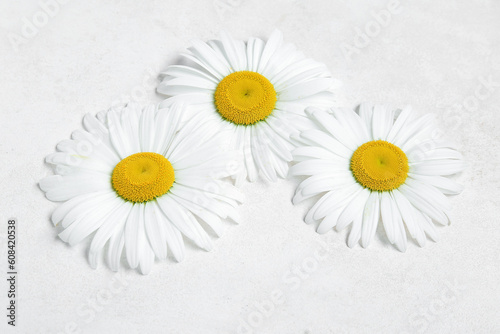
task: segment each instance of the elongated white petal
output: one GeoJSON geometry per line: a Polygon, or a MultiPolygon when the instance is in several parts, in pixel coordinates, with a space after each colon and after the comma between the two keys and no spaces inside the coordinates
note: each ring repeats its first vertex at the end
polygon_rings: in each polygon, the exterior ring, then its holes
{"type": "Polygon", "coordinates": [[[139,268],[141,274],[145,275],[149,274],[151,270],[154,263],[155,255],[155,254],[147,244],[142,250],[141,261],[140,259],[139,268]]]}
{"type": "Polygon", "coordinates": [[[316,231],[320,234],[323,234],[330,230],[337,225],[338,218],[342,212],[342,208],[337,208],[332,212],[328,214],[323,218],[316,231]]]}
{"type": "Polygon", "coordinates": [[[394,111],[387,108],[383,106],[377,105],[373,108],[372,125],[372,136],[373,140],[386,140],[389,133],[393,125],[394,119],[394,111]]]}
{"type": "MultiPolygon", "coordinates": [[[[373,114],[373,105],[372,105],[368,103],[361,103],[359,107],[359,114],[364,123],[367,130],[371,134],[373,114]]],[[[373,141],[373,137],[369,139],[373,141]]]]}
{"type": "Polygon", "coordinates": [[[362,219],[361,242],[362,247],[367,248],[374,236],[379,221],[380,215],[380,201],[378,192],[371,192],[370,196],[367,201],[363,211],[362,219]]]}
{"type": "MultiPolygon", "coordinates": [[[[334,101],[333,94],[329,90],[334,81],[325,65],[309,59],[292,44],[283,42],[283,34],[276,29],[265,42],[257,38],[250,38],[247,43],[234,39],[224,32],[219,40],[212,40],[207,42],[193,41],[186,58],[194,63],[189,66],[175,65],[163,72],[164,78],[157,91],[169,97],[159,107],[170,107],[175,103],[183,101],[189,105],[189,115],[193,117],[199,114],[198,122],[219,121],[212,123],[210,129],[217,133],[227,128],[234,129],[226,137],[231,146],[239,151],[241,164],[239,171],[233,177],[239,186],[244,179],[255,181],[259,175],[270,181],[275,181],[278,177],[285,178],[288,174],[288,162],[292,160],[291,150],[298,145],[289,136],[298,134],[300,128],[311,128],[314,124],[304,115],[304,109],[309,106],[330,107],[334,101]],[[247,126],[241,126],[222,118],[216,109],[214,93],[219,83],[227,76],[237,71],[252,71],[260,74],[270,81],[275,89],[278,100],[272,113],[263,121],[247,126]]],[[[178,154],[194,144],[186,142],[181,146],[174,141],[168,151],[160,151],[169,159],[178,160],[182,158],[178,154]]]]}
{"type": "Polygon", "coordinates": [[[402,185],[399,189],[415,207],[442,225],[448,225],[448,218],[446,214],[451,208],[448,199],[438,191],[430,186],[414,183],[412,185],[408,184],[402,185]]]}
{"type": "Polygon", "coordinates": [[[314,215],[314,219],[320,219],[328,215],[332,212],[334,212],[337,208],[344,207],[354,199],[363,190],[358,184],[354,183],[347,186],[339,188],[334,191],[330,192],[331,194],[328,200],[318,207],[314,215]]]}
{"type": "Polygon", "coordinates": [[[407,177],[417,180],[435,187],[445,194],[448,195],[455,195],[459,194],[463,191],[464,187],[456,182],[448,178],[440,176],[431,176],[409,173],[407,177]]]}
{"type": "Polygon", "coordinates": [[[49,176],[40,181],[40,187],[46,191],[46,197],[52,201],[65,201],[77,196],[88,193],[102,191],[110,190],[109,176],[95,173],[80,173],[80,175],[76,174],[61,176],[59,175],[49,176]]]}
{"type": "Polygon", "coordinates": [[[144,225],[147,238],[151,247],[156,256],[161,260],[166,259],[167,255],[167,245],[165,236],[166,232],[165,231],[164,224],[161,220],[163,216],[159,213],[160,209],[157,205],[155,200],[145,204],[144,213],[144,225]]]}
{"type": "Polygon", "coordinates": [[[391,197],[389,192],[381,192],[380,207],[381,219],[388,239],[391,244],[394,244],[396,239],[396,231],[398,230],[396,218],[394,216],[393,201],[391,197]]]}
{"type": "MultiPolygon", "coordinates": [[[[233,162],[231,155],[222,144],[221,133],[213,124],[221,124],[226,121],[212,119],[204,122],[192,118],[184,122],[185,105],[173,103],[169,108],[158,109],[155,105],[142,108],[132,104],[101,113],[96,117],[87,115],[83,121],[87,131],[79,130],[73,132],[72,139],[61,142],[57,148],[61,151],[47,157],[47,162],[54,164],[58,175],[49,176],[40,181],[40,187],[50,200],[65,202],[53,213],[52,222],[65,228],[59,235],[62,240],[73,245],[94,234],[89,249],[89,264],[95,268],[103,248],[108,243],[106,261],[112,270],[118,270],[124,248],[128,264],[143,274],[150,273],[156,257],[165,260],[169,250],[176,261],[183,261],[185,249],[182,233],[206,251],[213,247],[212,241],[202,226],[208,225],[218,236],[223,232],[222,219],[239,220],[237,207],[245,198],[235,187],[218,180],[233,176],[235,172],[229,164],[233,162]],[[175,180],[172,188],[164,195],[146,203],[134,203],[118,196],[111,181],[114,168],[121,159],[140,152],[151,152],[165,155],[174,167],[175,180]]],[[[268,149],[270,165],[284,177],[287,170],[281,163],[282,159],[292,155],[275,151],[284,147],[283,139],[275,137],[268,126],[269,133],[261,134],[275,145],[268,149]]]]}
{"type": "Polygon", "coordinates": [[[404,131],[405,125],[409,123],[413,118],[412,109],[410,106],[406,106],[401,112],[397,118],[387,136],[387,141],[393,143],[395,139],[401,131],[404,131]]]}
{"type": "Polygon", "coordinates": [[[401,214],[396,202],[393,192],[391,192],[391,205],[393,221],[395,229],[395,239],[394,244],[400,252],[405,252],[407,248],[407,237],[405,228],[401,214]]]}
{"type": "Polygon", "coordinates": [[[354,219],[352,225],[351,231],[350,231],[347,243],[350,248],[354,247],[359,241],[360,237],[361,237],[363,232],[362,230],[364,223],[363,225],[362,219],[363,219],[361,214],[358,214],[354,219]]]}
{"type": "Polygon", "coordinates": [[[280,100],[285,101],[290,101],[299,98],[299,99],[307,97],[318,93],[327,90],[333,83],[332,79],[328,78],[315,78],[313,79],[309,79],[308,81],[299,83],[289,87],[280,94],[280,100]]]}
{"type": "Polygon", "coordinates": [[[89,200],[107,192],[106,190],[102,192],[93,192],[80,195],[73,198],[61,204],[59,207],[55,209],[51,216],[52,223],[55,225],[59,224],[68,213],[74,208],[81,204],[85,203],[89,200]]]}
{"type": "MultiPolygon", "coordinates": [[[[216,77],[212,76],[211,74],[189,66],[181,65],[171,65],[163,72],[161,74],[166,76],[179,77],[191,78],[195,79],[200,78],[204,79],[212,83],[214,91],[219,81],[216,77]]],[[[165,82],[169,82],[166,79],[165,82]]]]}
{"type": "Polygon", "coordinates": [[[426,242],[426,237],[422,226],[419,225],[415,208],[401,192],[396,189],[392,192],[402,218],[410,234],[417,242],[422,248],[426,242]]]}
{"type": "Polygon", "coordinates": [[[271,35],[264,48],[262,52],[257,70],[260,73],[264,73],[268,64],[270,58],[271,58],[281,45],[283,41],[283,35],[279,30],[275,30],[271,35]]]}
{"type": "Polygon", "coordinates": [[[124,243],[124,234],[123,230],[118,230],[109,240],[107,259],[108,264],[111,270],[118,271],[121,257],[123,251],[124,243]]]}
{"type": "Polygon", "coordinates": [[[107,241],[118,231],[123,229],[124,225],[133,205],[128,202],[124,202],[105,219],[105,223],[98,229],[92,240],[89,251],[89,262],[92,268],[97,268],[98,257],[107,241]]]}
{"type": "MultiPolygon", "coordinates": [[[[361,118],[357,113],[350,109],[343,109],[333,108],[330,110],[340,124],[341,128],[346,130],[348,134],[351,134],[351,138],[349,141],[351,145],[351,149],[353,144],[355,148],[360,146],[364,143],[370,140],[371,137],[370,134],[365,127],[361,118]]],[[[344,136],[346,135],[344,132],[344,136]]]]}
{"type": "Polygon", "coordinates": [[[142,226],[144,211],[144,205],[140,204],[134,204],[129,215],[125,225],[125,248],[126,252],[127,260],[131,268],[136,268],[139,264],[139,253],[143,246],[140,242],[139,236],[142,232],[141,230],[142,226]]]}
{"type": "Polygon", "coordinates": [[[461,160],[447,160],[432,160],[415,163],[410,165],[410,172],[416,174],[435,176],[439,175],[444,176],[452,175],[463,171],[467,166],[465,162],[461,160]]]}
{"type": "Polygon", "coordinates": [[[362,190],[358,192],[356,196],[349,202],[339,217],[336,227],[336,229],[340,231],[350,224],[364,208],[368,199],[370,195],[370,191],[366,189],[362,189],[362,190]]]}
{"type": "Polygon", "coordinates": [[[183,208],[172,198],[168,196],[164,196],[157,199],[159,206],[163,212],[169,219],[170,222],[183,234],[194,242],[198,246],[206,250],[210,250],[212,247],[212,242],[207,234],[196,221],[192,215],[183,208]]]}
{"type": "Polygon", "coordinates": [[[160,210],[161,215],[164,219],[161,219],[163,226],[165,230],[165,236],[167,243],[168,248],[176,261],[180,262],[184,259],[185,253],[185,247],[183,238],[181,233],[163,212],[164,211],[160,210]]]}
{"type": "Polygon", "coordinates": [[[312,176],[305,180],[297,187],[295,195],[293,199],[293,203],[298,203],[305,199],[326,191],[332,191],[352,184],[351,176],[349,171],[342,171],[340,172],[325,173],[321,174],[321,173],[312,176]]]}
{"type": "Polygon", "coordinates": [[[152,106],[148,106],[141,115],[139,129],[140,145],[141,151],[146,152],[153,152],[154,148],[155,130],[154,121],[156,112],[156,108],[152,106]]]}

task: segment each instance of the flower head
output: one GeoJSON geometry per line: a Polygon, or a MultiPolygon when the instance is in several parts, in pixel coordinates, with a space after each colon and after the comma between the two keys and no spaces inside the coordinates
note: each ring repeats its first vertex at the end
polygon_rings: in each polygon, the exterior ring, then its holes
{"type": "Polygon", "coordinates": [[[217,180],[234,174],[230,156],[221,151],[216,130],[204,126],[193,120],[186,122],[180,127],[184,108],[175,104],[168,110],[150,106],[143,109],[136,105],[128,106],[102,113],[95,117],[87,114],[83,119],[84,129],[73,132],[72,139],[60,142],[57,146],[59,152],[49,155],[45,161],[56,166],[56,174],[40,180],[40,186],[49,200],[63,202],[52,214],[52,223],[62,226],[61,239],[72,245],[78,243],[94,233],[89,251],[89,263],[95,268],[104,246],[108,243],[107,254],[108,265],[114,270],[118,269],[122,252],[126,253],[127,261],[131,268],[139,268],[144,275],[150,271],[155,258],[166,259],[168,250],[178,262],[184,258],[184,246],[183,235],[205,250],[212,249],[212,240],[199,222],[204,222],[218,235],[222,234],[224,218],[237,219],[236,207],[243,197],[234,187],[217,180]]]}
{"type": "Polygon", "coordinates": [[[305,219],[307,223],[320,222],[317,231],[322,234],[335,226],[339,231],[352,223],[348,244],[351,248],[360,241],[363,247],[367,247],[372,240],[381,219],[389,241],[402,251],[406,251],[407,239],[405,227],[421,247],[426,243],[426,236],[436,241],[438,235],[433,221],[444,225],[448,223],[448,212],[451,208],[447,195],[460,193],[463,187],[446,177],[461,171],[466,167],[464,162],[452,143],[439,137],[430,114],[418,118],[407,106],[395,119],[395,111],[383,106],[362,104],[359,111],[333,109],[331,114],[321,110],[309,109],[309,113],[317,128],[304,131],[297,138],[304,146],[296,149],[293,153],[296,163],[291,170],[291,174],[310,176],[299,185],[294,198],[294,203],[319,194],[323,194],[310,210],[305,219]]]}
{"type": "Polygon", "coordinates": [[[180,65],[169,66],[163,74],[166,76],[158,88],[159,92],[170,97],[161,104],[167,106],[176,101],[181,101],[190,105],[189,109],[193,117],[201,115],[200,122],[206,122],[226,135],[228,145],[239,153],[242,161],[242,167],[236,176],[237,183],[245,179],[255,181],[260,173],[267,180],[276,180],[278,176],[284,178],[288,172],[288,164],[292,159],[291,150],[295,147],[289,136],[310,126],[310,122],[304,113],[304,109],[309,106],[323,107],[331,105],[333,101],[333,94],[328,90],[334,82],[325,65],[307,58],[291,44],[283,42],[283,35],[278,31],[274,31],[267,42],[257,38],[251,38],[246,42],[235,40],[223,33],[220,40],[206,42],[194,41],[189,53],[184,56],[192,62],[190,66],[180,65]]]}

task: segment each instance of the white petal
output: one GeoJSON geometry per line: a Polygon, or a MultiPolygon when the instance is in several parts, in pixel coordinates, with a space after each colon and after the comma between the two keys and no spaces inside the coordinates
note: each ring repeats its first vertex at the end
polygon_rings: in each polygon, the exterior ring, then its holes
{"type": "Polygon", "coordinates": [[[406,232],[402,217],[397,205],[395,198],[393,193],[391,191],[391,204],[392,214],[395,231],[395,239],[394,244],[399,251],[405,252],[407,248],[407,239],[406,232]]]}
{"type": "Polygon", "coordinates": [[[331,196],[325,201],[320,205],[317,208],[313,218],[318,220],[328,215],[336,210],[341,207],[345,208],[363,189],[358,183],[353,183],[349,185],[341,188],[334,191],[330,192],[331,196]]]}
{"type": "Polygon", "coordinates": [[[325,233],[337,225],[338,218],[341,213],[343,209],[344,208],[337,208],[337,209],[325,216],[321,222],[318,226],[316,232],[320,234],[324,234],[325,233]]]}
{"type": "Polygon", "coordinates": [[[160,211],[162,218],[161,220],[163,224],[163,228],[165,229],[165,236],[167,243],[168,247],[170,250],[174,258],[177,262],[181,262],[184,258],[185,254],[185,247],[183,238],[181,232],[173,225],[161,209],[160,211]]]}
{"type": "Polygon", "coordinates": [[[292,151],[293,159],[295,161],[302,161],[310,159],[333,160],[338,160],[339,156],[321,147],[307,146],[303,146],[297,148],[292,151]]]}
{"type": "Polygon", "coordinates": [[[272,167],[270,163],[270,153],[266,145],[260,141],[261,136],[260,131],[258,126],[253,126],[251,131],[252,149],[252,155],[258,169],[267,180],[274,182],[277,180],[276,171],[272,167]]]}
{"type": "Polygon", "coordinates": [[[103,174],[95,173],[81,173],[79,174],[73,174],[61,176],[57,175],[49,176],[39,182],[42,189],[46,188],[46,197],[52,201],[64,201],[83,194],[100,191],[111,190],[110,177],[103,174]]]}
{"type": "Polygon", "coordinates": [[[389,193],[390,192],[381,192],[380,207],[381,219],[388,239],[391,244],[394,244],[396,237],[397,226],[394,225],[398,222],[394,216],[394,211],[392,207],[393,205],[393,201],[389,193]]]}
{"type": "Polygon", "coordinates": [[[305,58],[304,53],[296,50],[298,49],[291,43],[285,43],[283,42],[272,56],[262,72],[267,78],[272,78],[285,69],[291,66],[297,69],[302,67],[295,64],[305,58]]]}
{"type": "Polygon", "coordinates": [[[184,109],[183,105],[179,104],[174,104],[168,109],[160,109],[157,113],[155,119],[156,127],[154,132],[155,136],[154,147],[153,152],[164,154],[170,146],[172,141],[173,141],[174,135],[178,131],[184,109]]]}
{"type": "Polygon", "coordinates": [[[247,172],[249,181],[254,182],[258,176],[258,172],[257,167],[253,158],[252,149],[251,139],[252,134],[251,127],[244,127],[240,132],[244,131],[244,140],[243,138],[244,143],[243,150],[245,167],[247,172]]]}
{"type": "Polygon", "coordinates": [[[409,123],[414,117],[412,109],[410,106],[406,106],[401,112],[395,121],[394,124],[389,132],[387,136],[387,141],[393,143],[395,139],[401,131],[404,131],[405,125],[409,123]]]}
{"type": "Polygon", "coordinates": [[[223,45],[227,58],[231,66],[234,71],[241,71],[247,69],[247,61],[245,51],[245,43],[242,41],[237,41],[233,39],[226,33],[222,31],[221,36],[221,41],[223,45]]]}
{"type": "Polygon", "coordinates": [[[126,135],[128,142],[128,148],[131,153],[129,154],[133,154],[141,151],[140,145],[139,134],[139,116],[142,111],[142,107],[136,104],[128,104],[125,110],[121,111],[120,115],[122,127],[126,135]]]}
{"type": "Polygon", "coordinates": [[[353,248],[358,242],[362,234],[362,226],[364,227],[362,220],[363,219],[361,214],[359,214],[354,218],[351,230],[349,234],[348,240],[347,245],[348,243],[348,247],[353,248]]]}
{"type": "Polygon", "coordinates": [[[322,147],[335,154],[345,159],[350,159],[352,153],[356,150],[357,146],[350,144],[351,148],[348,148],[345,144],[340,142],[323,132],[315,129],[303,131],[299,137],[309,142],[316,146],[322,147]]]}
{"type": "MultiPolygon", "coordinates": [[[[366,129],[372,129],[373,108],[373,107],[374,106],[368,103],[361,103],[359,107],[359,114],[361,118],[364,122],[366,129]]],[[[370,138],[371,141],[374,138],[370,138]]]]}
{"type": "Polygon", "coordinates": [[[371,192],[370,196],[367,201],[363,211],[362,226],[362,232],[361,244],[363,248],[368,247],[376,231],[380,216],[380,203],[379,196],[378,192],[371,192]]]}
{"type": "MultiPolygon", "coordinates": [[[[306,111],[317,120],[318,124],[319,124],[328,131],[331,136],[336,139],[337,142],[342,144],[346,148],[343,148],[338,144],[331,143],[330,139],[325,146],[327,148],[331,147],[332,153],[341,152],[341,154],[337,153],[342,156],[349,156],[363,143],[361,139],[356,137],[349,129],[342,125],[338,120],[327,113],[316,109],[307,109],[306,111]],[[311,114],[311,110],[315,111],[311,114]]],[[[317,133],[317,130],[310,130],[306,133],[317,133]]],[[[302,136],[303,138],[304,132],[303,131],[302,136]]]]}
{"type": "Polygon", "coordinates": [[[155,135],[154,131],[155,127],[154,120],[155,118],[156,108],[151,105],[145,108],[141,116],[140,123],[139,133],[141,150],[143,152],[154,152],[154,143],[155,135]]]}
{"type": "Polygon", "coordinates": [[[467,166],[465,162],[461,160],[453,160],[447,159],[445,160],[432,160],[415,163],[410,164],[410,172],[413,174],[418,174],[432,176],[445,176],[455,174],[463,171],[467,166]]]}
{"type": "MultiPolygon", "coordinates": [[[[208,94],[204,92],[199,92],[195,93],[188,93],[174,96],[166,99],[159,103],[159,108],[168,108],[177,103],[182,103],[188,100],[192,106],[208,106],[208,105],[212,106],[214,102],[214,98],[213,94],[208,94]]],[[[159,93],[163,93],[164,84],[160,84],[157,90],[159,93]]]]}
{"type": "Polygon", "coordinates": [[[66,215],[74,208],[82,204],[95,197],[103,194],[108,191],[103,191],[101,192],[97,192],[89,193],[77,196],[63,203],[56,208],[52,214],[51,219],[53,224],[56,225],[61,222],[66,215]]]}
{"type": "Polygon", "coordinates": [[[314,78],[291,86],[280,92],[279,99],[281,101],[291,101],[304,98],[318,93],[327,90],[333,84],[333,80],[330,78],[314,78]]]}
{"type": "Polygon", "coordinates": [[[279,48],[282,44],[283,36],[281,32],[275,29],[271,35],[268,40],[262,52],[259,63],[258,67],[257,72],[262,73],[264,72],[268,64],[269,60],[279,48]]]}
{"type": "Polygon", "coordinates": [[[397,135],[393,138],[393,143],[404,151],[408,149],[421,140],[421,138],[427,138],[432,128],[435,128],[435,115],[431,114],[428,114],[423,116],[416,119],[412,119],[412,121],[406,124],[397,135]]]}
{"type": "Polygon", "coordinates": [[[336,229],[340,231],[350,224],[363,209],[366,204],[366,202],[370,195],[370,191],[364,188],[356,194],[350,201],[345,208],[339,217],[336,227],[336,229]]]}
{"type": "Polygon", "coordinates": [[[292,46],[290,51],[284,50],[284,56],[287,59],[278,58],[276,62],[282,65],[281,67],[274,71],[277,75],[270,75],[270,80],[278,91],[283,91],[288,87],[298,83],[304,82],[316,77],[325,77],[330,76],[327,67],[323,64],[306,58],[299,61],[292,62],[293,58],[297,58],[297,53],[292,46]]]}
{"type": "Polygon", "coordinates": [[[160,259],[167,259],[167,245],[165,235],[166,233],[164,227],[163,216],[160,212],[159,213],[160,209],[156,203],[156,201],[152,201],[145,204],[144,215],[144,224],[146,235],[152,250],[156,255],[160,259]]]}
{"type": "Polygon", "coordinates": [[[188,210],[195,215],[204,222],[214,231],[216,235],[220,237],[223,233],[224,229],[224,225],[222,223],[220,218],[215,214],[209,211],[205,208],[192,202],[186,200],[180,197],[176,196],[172,194],[175,198],[175,200],[185,207],[188,210]]]}
{"type": "Polygon", "coordinates": [[[93,116],[88,113],[84,115],[83,120],[83,125],[86,130],[90,133],[96,136],[101,139],[108,137],[109,133],[108,130],[104,124],[98,120],[93,116]]]}
{"type": "Polygon", "coordinates": [[[165,215],[168,217],[170,222],[183,234],[194,242],[198,246],[206,250],[210,250],[212,247],[212,241],[193,216],[170,196],[163,196],[158,198],[157,197],[157,202],[165,215]]]}
{"type": "Polygon", "coordinates": [[[340,172],[344,171],[348,171],[348,165],[345,166],[328,160],[312,159],[314,160],[308,160],[300,162],[290,168],[291,175],[296,175],[294,176],[303,175],[314,175],[320,173],[327,173],[332,171],[336,171],[340,172]]]}
{"type": "Polygon", "coordinates": [[[89,262],[92,268],[96,268],[98,256],[106,243],[117,231],[122,230],[129,213],[133,205],[129,202],[122,202],[119,207],[110,214],[108,216],[105,220],[105,223],[99,228],[92,241],[90,246],[89,253],[89,262]]]}
{"type": "Polygon", "coordinates": [[[124,234],[123,230],[118,230],[109,240],[108,250],[107,257],[107,262],[111,270],[118,271],[120,263],[121,256],[123,251],[124,243],[124,234]]]}
{"type": "Polygon", "coordinates": [[[335,189],[341,187],[348,185],[352,183],[351,176],[352,174],[348,171],[343,171],[339,172],[323,173],[316,174],[301,182],[297,188],[293,201],[294,203],[298,203],[305,199],[326,191],[330,191],[335,189]]]}
{"type": "Polygon", "coordinates": [[[139,242],[141,241],[139,235],[144,232],[139,231],[144,225],[140,223],[144,221],[144,205],[135,203],[132,208],[129,215],[125,225],[125,248],[127,260],[131,268],[135,269],[139,264],[139,253],[144,246],[145,245],[139,242]]]}
{"type": "Polygon", "coordinates": [[[120,119],[120,115],[118,111],[110,110],[107,114],[107,119],[110,136],[110,140],[119,156],[121,160],[138,151],[134,152],[130,143],[128,135],[122,126],[120,119]]]}
{"type": "Polygon", "coordinates": [[[155,257],[155,253],[150,248],[149,244],[146,244],[143,248],[140,262],[139,267],[141,274],[145,275],[149,274],[152,268],[154,261],[155,257]]]}
{"type": "Polygon", "coordinates": [[[379,105],[375,105],[373,111],[372,126],[372,130],[373,140],[386,140],[389,133],[393,125],[394,119],[394,111],[384,106],[379,105]]]}
{"type": "Polygon", "coordinates": [[[459,184],[452,180],[448,178],[440,176],[431,176],[408,173],[408,177],[417,180],[435,187],[447,195],[455,195],[459,194],[464,190],[464,186],[459,184]]]}
{"type": "MultiPolygon", "coordinates": [[[[201,191],[197,190],[184,186],[180,184],[175,184],[170,190],[171,193],[188,201],[190,201],[196,204],[202,205],[209,210],[222,217],[225,217],[225,210],[222,203],[217,201],[208,195],[208,191],[201,191]]],[[[171,222],[175,225],[173,221],[171,222]]],[[[207,185],[210,186],[210,184],[207,185]]]]}
{"type": "Polygon", "coordinates": [[[429,238],[435,242],[439,241],[439,235],[437,230],[434,224],[428,216],[420,212],[421,216],[422,216],[421,223],[422,226],[425,232],[429,238]]]}
{"type": "Polygon", "coordinates": [[[211,47],[205,43],[198,40],[192,42],[193,47],[189,48],[192,53],[196,56],[196,58],[185,55],[185,56],[194,61],[198,63],[208,71],[219,79],[221,79],[226,76],[230,73],[230,65],[227,61],[221,54],[217,52],[211,47]]]}
{"type": "Polygon", "coordinates": [[[410,234],[417,242],[422,248],[426,242],[426,237],[422,227],[418,223],[415,212],[416,210],[412,204],[408,200],[399,190],[395,189],[392,193],[399,209],[402,218],[407,227],[410,234]]]}
{"type": "MultiPolygon", "coordinates": [[[[217,78],[208,73],[189,66],[181,65],[170,65],[165,71],[160,74],[175,77],[198,78],[205,79],[213,84],[214,90],[219,82],[217,78]]],[[[165,82],[169,82],[166,79],[165,82]]]]}
{"type": "Polygon", "coordinates": [[[417,181],[407,180],[406,184],[403,184],[399,189],[408,199],[414,206],[436,221],[443,225],[448,224],[448,219],[445,213],[446,212],[452,209],[448,199],[440,192],[431,186],[421,183],[417,181]]]}
{"type": "MultiPolygon", "coordinates": [[[[265,42],[260,39],[256,38],[257,39],[253,39],[253,48],[251,56],[252,58],[252,65],[250,68],[250,63],[248,64],[249,68],[249,70],[256,72],[258,71],[261,62],[262,54],[266,45],[265,42]]],[[[247,58],[250,59],[250,56],[247,58]]]]}
{"type": "Polygon", "coordinates": [[[332,108],[331,111],[336,118],[340,124],[341,128],[348,132],[351,136],[351,141],[355,144],[356,148],[360,146],[364,143],[370,140],[372,137],[369,132],[366,128],[361,118],[354,110],[350,109],[346,109],[332,108]]]}
{"type": "Polygon", "coordinates": [[[276,156],[285,161],[291,161],[293,158],[291,152],[291,148],[288,143],[275,133],[274,128],[266,121],[260,124],[262,134],[265,135],[267,144],[275,154],[276,156]]]}

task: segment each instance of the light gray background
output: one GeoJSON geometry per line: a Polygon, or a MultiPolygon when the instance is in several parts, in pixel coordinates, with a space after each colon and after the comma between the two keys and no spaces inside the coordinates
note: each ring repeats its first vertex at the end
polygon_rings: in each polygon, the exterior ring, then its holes
{"type": "MultiPolygon", "coordinates": [[[[46,20],[38,1],[4,1],[0,3],[0,119],[1,273],[6,265],[6,218],[13,216],[19,218],[19,275],[18,326],[12,333],[70,333],[73,329],[85,333],[238,333],[266,333],[327,334],[340,333],[500,333],[500,247],[499,204],[500,2],[491,0],[469,1],[350,1],[315,0],[275,1],[240,0],[128,1],[67,1],[46,20]],[[363,100],[399,106],[411,104],[420,113],[435,112],[444,131],[455,139],[471,167],[458,178],[467,189],[453,200],[452,225],[439,229],[442,239],[421,249],[411,242],[405,255],[389,246],[381,229],[369,249],[346,247],[346,232],[319,235],[301,220],[312,201],[294,207],[290,201],[298,179],[243,185],[248,200],[241,208],[242,224],[229,226],[210,254],[190,246],[185,261],[177,265],[172,261],[156,263],[149,277],[124,269],[117,275],[102,265],[96,270],[90,269],[85,256],[87,244],[71,248],[58,239],[48,217],[57,204],[47,201],[37,186],[37,181],[52,172],[43,162],[45,156],[54,151],[56,143],[81,126],[82,115],[99,111],[121,101],[156,102],[161,100],[154,92],[158,72],[175,61],[193,38],[212,39],[223,29],[242,39],[252,35],[266,38],[275,27],[282,30],[287,41],[293,42],[309,56],[326,63],[343,85],[336,90],[339,105],[354,107],[363,100]],[[376,22],[375,13],[397,7],[382,25],[376,22]],[[30,36],[22,27],[35,20],[40,27],[30,36]],[[349,57],[341,50],[350,46],[356,51],[349,57]],[[12,38],[24,38],[16,50],[12,38]],[[310,270],[298,279],[297,268],[310,270]],[[357,35],[369,31],[364,41],[357,35]],[[315,254],[325,255],[320,261],[314,259],[315,254]],[[257,306],[266,304],[265,315],[257,306]],[[268,303],[281,294],[272,307],[268,303]],[[491,88],[484,81],[493,81],[491,88]]],[[[0,309],[5,310],[7,285],[2,277],[0,287],[0,309]]],[[[5,311],[0,311],[0,332],[6,332],[5,311]]]]}

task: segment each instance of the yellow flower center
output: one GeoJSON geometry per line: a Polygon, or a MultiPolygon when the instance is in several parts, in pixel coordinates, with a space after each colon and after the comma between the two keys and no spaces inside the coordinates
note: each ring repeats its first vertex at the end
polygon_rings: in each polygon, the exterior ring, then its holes
{"type": "Polygon", "coordinates": [[[220,81],[216,89],[214,97],[217,110],[221,115],[225,119],[239,125],[248,125],[256,123],[263,120],[273,112],[277,99],[276,92],[273,86],[269,80],[259,73],[248,71],[238,71],[230,74],[220,81]]]}
{"type": "Polygon", "coordinates": [[[123,198],[128,201],[135,202],[147,202],[165,194],[172,186],[175,180],[174,170],[170,162],[163,156],[156,153],[144,152],[131,155],[119,162],[115,167],[112,174],[112,185],[115,191],[123,198]]]}
{"type": "Polygon", "coordinates": [[[368,142],[358,147],[351,158],[350,167],[355,179],[363,186],[373,191],[389,191],[397,188],[405,182],[409,169],[408,160],[405,153],[398,147],[388,142],[381,140],[377,140],[368,142]]]}

